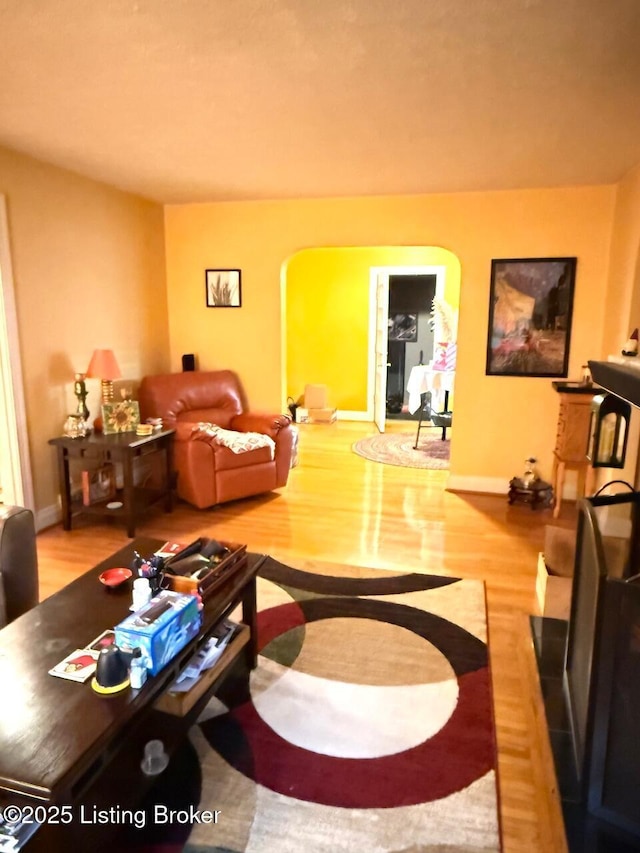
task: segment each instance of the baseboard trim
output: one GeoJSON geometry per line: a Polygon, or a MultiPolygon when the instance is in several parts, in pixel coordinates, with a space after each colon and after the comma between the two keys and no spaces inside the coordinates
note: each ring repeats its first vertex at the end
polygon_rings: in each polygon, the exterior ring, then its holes
{"type": "Polygon", "coordinates": [[[371,417],[365,412],[361,411],[339,410],[337,412],[337,419],[347,421],[359,421],[364,422],[371,421],[371,417]]]}
{"type": "Polygon", "coordinates": [[[501,494],[506,497],[508,493],[508,481],[502,478],[488,477],[482,477],[455,475],[450,475],[447,484],[447,491],[458,492],[470,492],[494,494],[501,494]]]}
{"type": "Polygon", "coordinates": [[[48,527],[53,526],[61,522],[62,517],[62,512],[60,506],[56,504],[54,504],[37,511],[34,516],[36,532],[43,530],[48,527]]]}
{"type": "MultiPolygon", "coordinates": [[[[481,477],[454,475],[450,475],[447,484],[447,491],[458,492],[471,492],[491,494],[501,494],[507,497],[509,489],[509,482],[501,478],[481,477]]],[[[563,500],[571,501],[575,501],[577,497],[577,485],[574,483],[566,483],[563,492],[563,500]]]]}

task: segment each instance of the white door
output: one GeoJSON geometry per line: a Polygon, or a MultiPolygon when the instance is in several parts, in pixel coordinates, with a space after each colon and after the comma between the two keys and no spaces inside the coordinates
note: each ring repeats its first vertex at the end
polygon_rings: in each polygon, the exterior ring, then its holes
{"type": "Polygon", "coordinates": [[[5,197],[0,194],[0,477],[3,502],[34,509],[34,504],[30,465],[17,320],[12,272],[5,197]]]}
{"type": "MultiPolygon", "coordinates": [[[[370,268],[369,308],[369,340],[368,389],[366,418],[375,422],[380,432],[385,432],[388,352],[389,275],[436,275],[436,296],[442,296],[444,292],[445,276],[445,266],[429,266],[390,266],[370,268]]],[[[432,357],[433,353],[424,353],[427,361],[432,357]]]]}
{"type": "Polygon", "coordinates": [[[375,336],[375,362],[374,421],[380,432],[385,433],[386,409],[387,372],[388,364],[388,311],[389,277],[383,273],[378,273],[376,283],[376,313],[375,336]]]}

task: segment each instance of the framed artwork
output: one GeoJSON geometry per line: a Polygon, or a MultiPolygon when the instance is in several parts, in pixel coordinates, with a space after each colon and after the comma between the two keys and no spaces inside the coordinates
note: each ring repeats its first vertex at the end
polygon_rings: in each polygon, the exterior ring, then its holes
{"type": "Polygon", "coordinates": [[[389,317],[388,326],[388,341],[413,342],[417,341],[417,314],[412,313],[410,314],[396,314],[389,317]]]}
{"type": "Polygon", "coordinates": [[[214,308],[225,307],[241,307],[241,271],[237,269],[207,269],[205,273],[206,295],[206,306],[214,308]]]}
{"type": "Polygon", "coordinates": [[[492,259],[486,375],[544,377],[567,377],[576,266],[576,257],[570,258],[506,259],[492,259]]]}
{"type": "Polygon", "coordinates": [[[119,402],[102,403],[101,412],[103,423],[103,430],[104,434],[110,434],[124,432],[135,431],[137,426],[140,422],[139,404],[138,401],[127,400],[119,402]]]}

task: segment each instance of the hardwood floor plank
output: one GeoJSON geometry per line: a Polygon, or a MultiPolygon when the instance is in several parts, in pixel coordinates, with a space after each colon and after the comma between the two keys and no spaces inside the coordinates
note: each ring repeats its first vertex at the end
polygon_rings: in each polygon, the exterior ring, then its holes
{"type": "MultiPolygon", "coordinates": [[[[527,614],[538,612],[535,591],[537,556],[542,548],[546,523],[575,528],[575,508],[563,501],[561,518],[553,521],[550,510],[533,511],[527,506],[509,506],[505,495],[456,494],[445,491],[447,472],[405,468],[371,462],[351,452],[352,443],[376,429],[370,424],[337,422],[331,425],[300,425],[299,463],[282,491],[202,511],[180,502],[172,514],[154,513],[139,527],[139,534],[184,541],[203,535],[244,543],[251,549],[304,568],[313,559],[403,572],[411,571],[482,580],[486,583],[491,665],[499,765],[501,820],[505,853],[562,853],[566,850],[555,779],[535,669],[529,657],[530,643],[527,614]]],[[[42,598],[48,596],[128,541],[124,530],[108,522],[91,520],[66,533],[58,525],[37,535],[42,598]]],[[[389,424],[390,431],[408,431],[416,427],[397,421],[389,424]]]]}

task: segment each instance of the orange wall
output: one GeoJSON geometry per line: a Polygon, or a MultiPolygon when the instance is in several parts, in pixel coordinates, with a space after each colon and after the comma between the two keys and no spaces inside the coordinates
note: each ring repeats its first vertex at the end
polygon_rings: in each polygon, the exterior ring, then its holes
{"type": "Polygon", "coordinates": [[[610,275],[605,314],[604,335],[602,357],[614,354],[619,355],[622,345],[634,327],[640,327],[640,164],[629,172],[617,186],[611,247],[610,275]]]}
{"type": "MultiPolygon", "coordinates": [[[[86,370],[94,347],[113,347],[125,379],[137,380],[147,372],[160,372],[168,367],[167,341],[168,329],[164,261],[164,244],[162,207],[7,150],[0,148],[0,192],[6,196],[8,219],[36,510],[48,512],[50,524],[59,498],[55,454],[47,439],[60,434],[68,412],[75,411],[76,400],[73,394],[74,372],[86,370]]],[[[87,403],[93,419],[98,413],[99,381],[86,380],[90,393],[87,403]]]]}
{"type": "MultiPolygon", "coordinates": [[[[640,163],[624,177],[617,186],[611,245],[609,283],[605,305],[603,344],[600,355],[604,359],[611,355],[621,356],[621,348],[632,330],[640,326],[640,163]]],[[[637,471],[638,451],[640,439],[640,418],[635,407],[632,412],[626,463],[624,469],[615,471],[606,469],[599,474],[598,484],[617,478],[621,478],[640,487],[637,471]]]]}
{"type": "Polygon", "coordinates": [[[506,488],[508,479],[521,469],[525,457],[537,456],[542,474],[550,475],[558,409],[557,397],[548,379],[484,376],[491,258],[578,256],[569,376],[579,377],[581,364],[601,351],[604,306],[615,190],[614,186],[373,198],[178,205],[165,207],[167,275],[172,367],[179,370],[181,352],[197,352],[201,368],[232,367],[242,376],[253,408],[283,408],[286,395],[283,378],[282,264],[301,249],[316,247],[379,246],[442,246],[455,254],[462,264],[455,422],[451,464],[452,481],[457,487],[506,488]],[[206,268],[242,268],[244,302],[241,309],[206,309],[204,299],[204,272],[206,268]]]}

